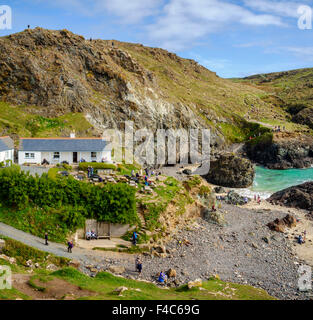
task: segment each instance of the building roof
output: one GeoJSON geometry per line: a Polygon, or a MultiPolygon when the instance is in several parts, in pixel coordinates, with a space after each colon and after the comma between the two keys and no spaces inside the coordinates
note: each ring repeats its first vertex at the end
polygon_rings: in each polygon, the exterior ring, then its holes
{"type": "Polygon", "coordinates": [[[3,151],[10,150],[14,149],[14,143],[12,139],[8,136],[4,136],[6,137],[0,137],[0,152],[3,151]]]}
{"type": "Polygon", "coordinates": [[[104,151],[108,143],[102,138],[20,138],[20,144],[19,151],[30,151],[53,152],[91,152],[104,151]]]}

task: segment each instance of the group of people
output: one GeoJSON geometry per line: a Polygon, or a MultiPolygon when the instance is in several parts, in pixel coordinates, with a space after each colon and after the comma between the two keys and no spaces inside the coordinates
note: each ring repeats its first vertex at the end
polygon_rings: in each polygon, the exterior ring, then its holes
{"type": "MultiPolygon", "coordinates": [[[[143,265],[142,261],[138,256],[135,261],[135,267],[137,272],[141,275],[143,269],[143,265]]],[[[159,284],[163,284],[167,282],[167,276],[165,272],[163,271],[161,271],[158,277],[157,281],[159,284]]]]}
{"type": "MultiPolygon", "coordinates": [[[[74,246],[73,241],[71,240],[69,240],[67,244],[68,248],[68,252],[71,253],[72,253],[72,249],[74,246]]],[[[44,236],[45,240],[45,245],[49,245],[48,240],[48,233],[46,232],[44,236]]]]}
{"type": "Polygon", "coordinates": [[[86,240],[96,240],[98,239],[98,235],[92,230],[88,230],[86,233],[86,240]]]}
{"type": "MultiPolygon", "coordinates": [[[[277,126],[275,126],[274,129],[271,130],[274,132],[281,132],[281,126],[279,125],[277,126]]],[[[285,131],[285,126],[283,126],[282,130],[285,131]]]]}
{"type": "Polygon", "coordinates": [[[89,166],[88,166],[87,170],[87,174],[88,178],[91,178],[94,174],[94,168],[89,166]]]}
{"type": "Polygon", "coordinates": [[[258,203],[259,204],[261,204],[261,199],[260,195],[256,195],[255,193],[254,197],[254,201],[258,203]]]}

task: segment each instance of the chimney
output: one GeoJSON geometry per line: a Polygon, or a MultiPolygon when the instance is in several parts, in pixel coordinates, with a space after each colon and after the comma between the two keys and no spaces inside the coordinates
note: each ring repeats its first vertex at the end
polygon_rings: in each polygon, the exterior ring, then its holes
{"type": "Polygon", "coordinates": [[[70,134],[70,138],[72,139],[75,138],[75,131],[72,131],[70,134]]]}

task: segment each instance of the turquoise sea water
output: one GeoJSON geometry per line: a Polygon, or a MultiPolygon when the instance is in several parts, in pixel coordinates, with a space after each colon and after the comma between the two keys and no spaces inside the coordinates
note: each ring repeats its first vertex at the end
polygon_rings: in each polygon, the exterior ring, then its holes
{"type": "Polygon", "coordinates": [[[256,174],[253,185],[247,189],[240,189],[239,193],[250,197],[255,194],[259,194],[263,198],[267,198],[272,194],[280,190],[309,181],[313,181],[313,168],[305,169],[272,170],[262,167],[256,167],[256,174]]]}

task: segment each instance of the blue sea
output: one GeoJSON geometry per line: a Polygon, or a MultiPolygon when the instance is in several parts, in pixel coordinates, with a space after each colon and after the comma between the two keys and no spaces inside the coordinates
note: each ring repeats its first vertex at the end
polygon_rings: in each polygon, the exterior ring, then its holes
{"type": "Polygon", "coordinates": [[[273,193],[291,186],[298,185],[308,181],[313,181],[313,168],[303,169],[274,170],[266,169],[267,168],[257,166],[255,178],[253,184],[250,188],[244,189],[238,189],[238,193],[249,197],[253,197],[255,193],[260,195],[264,199],[268,198],[273,193]]]}

